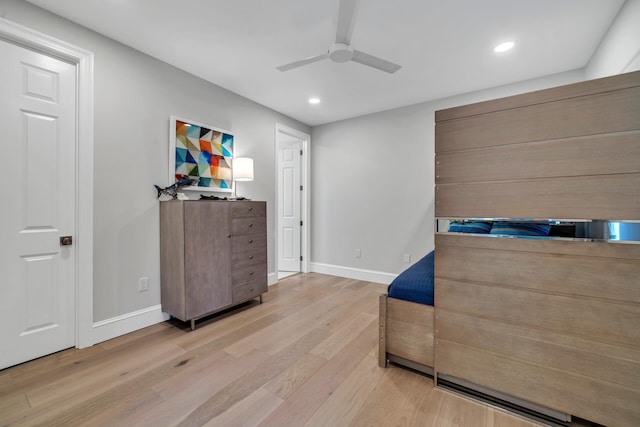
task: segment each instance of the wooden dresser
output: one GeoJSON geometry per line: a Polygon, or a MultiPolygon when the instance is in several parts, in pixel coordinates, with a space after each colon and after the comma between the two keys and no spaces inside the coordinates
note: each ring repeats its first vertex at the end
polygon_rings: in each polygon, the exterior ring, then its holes
{"type": "Polygon", "coordinates": [[[191,329],[195,329],[195,321],[205,316],[257,297],[262,301],[262,295],[267,289],[266,202],[248,201],[172,200],[160,203],[161,298],[163,311],[183,321],[191,321],[191,329]]]}

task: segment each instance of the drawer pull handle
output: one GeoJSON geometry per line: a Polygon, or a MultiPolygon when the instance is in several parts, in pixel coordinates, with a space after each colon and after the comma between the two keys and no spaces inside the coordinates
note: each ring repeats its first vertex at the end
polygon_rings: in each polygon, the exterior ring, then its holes
{"type": "Polygon", "coordinates": [[[228,238],[232,238],[230,237],[233,235],[229,234],[227,236],[228,238]]]}
{"type": "Polygon", "coordinates": [[[255,275],[254,274],[254,272],[252,271],[248,274],[251,276],[255,275]]]}
{"type": "Polygon", "coordinates": [[[249,225],[249,228],[253,227],[253,225],[251,222],[249,225]]]}
{"type": "Polygon", "coordinates": [[[249,209],[247,210],[252,211],[253,209],[253,207],[249,207],[249,209]]]}
{"type": "Polygon", "coordinates": [[[251,260],[255,257],[252,255],[248,257],[250,258],[249,259],[251,260]]]}
{"type": "Polygon", "coordinates": [[[254,288],[250,288],[250,292],[253,292],[254,290],[254,288]]]}
{"type": "Polygon", "coordinates": [[[250,238],[249,243],[253,243],[253,240],[251,239],[250,238]]]}

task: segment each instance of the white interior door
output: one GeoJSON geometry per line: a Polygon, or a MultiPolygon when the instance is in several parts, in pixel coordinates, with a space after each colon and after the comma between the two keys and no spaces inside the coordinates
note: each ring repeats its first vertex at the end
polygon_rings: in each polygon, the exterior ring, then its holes
{"type": "Polygon", "coordinates": [[[301,156],[302,142],[292,137],[285,140],[279,137],[278,146],[278,200],[278,271],[286,271],[299,272],[301,263],[300,257],[301,253],[301,178],[301,156]]]}
{"type": "Polygon", "coordinates": [[[0,344],[0,369],[74,346],[76,306],[75,302],[76,282],[75,250],[73,245],[61,246],[61,236],[72,235],[76,227],[75,182],[76,166],[76,69],[75,65],[0,40],[0,148],[2,152],[5,181],[10,183],[3,192],[3,201],[0,205],[0,344]]]}

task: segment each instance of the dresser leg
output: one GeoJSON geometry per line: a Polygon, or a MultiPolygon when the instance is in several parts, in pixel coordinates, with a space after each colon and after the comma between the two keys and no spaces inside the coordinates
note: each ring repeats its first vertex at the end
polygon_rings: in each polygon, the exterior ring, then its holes
{"type": "Polygon", "coordinates": [[[264,303],[263,302],[263,298],[261,293],[259,297],[260,304],[264,303]]]}
{"type": "Polygon", "coordinates": [[[191,325],[191,331],[194,331],[196,329],[195,324],[195,319],[191,319],[190,323],[191,325]]]}

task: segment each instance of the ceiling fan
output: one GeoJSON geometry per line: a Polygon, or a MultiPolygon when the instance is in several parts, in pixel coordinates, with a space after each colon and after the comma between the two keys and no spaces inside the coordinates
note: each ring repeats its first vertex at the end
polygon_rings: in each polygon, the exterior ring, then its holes
{"type": "Polygon", "coordinates": [[[335,42],[326,53],[325,53],[276,67],[281,71],[286,71],[316,62],[328,58],[334,62],[341,63],[349,61],[353,61],[389,73],[393,73],[400,69],[401,66],[369,54],[353,49],[350,45],[358,0],[341,0],[338,13],[337,28],[335,42]]]}

